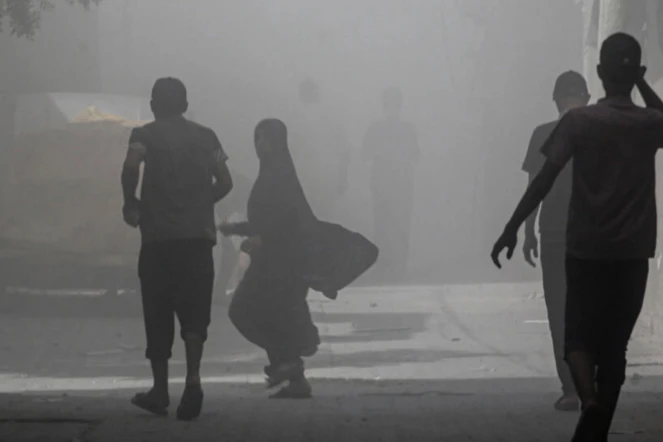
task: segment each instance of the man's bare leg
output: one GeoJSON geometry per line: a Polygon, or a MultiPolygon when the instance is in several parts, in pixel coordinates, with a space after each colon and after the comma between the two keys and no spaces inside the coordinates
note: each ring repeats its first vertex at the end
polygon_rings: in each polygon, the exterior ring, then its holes
{"type": "Polygon", "coordinates": [[[203,393],[201,383],[200,369],[204,346],[204,340],[201,336],[191,333],[187,333],[183,335],[185,347],[187,368],[185,389],[179,406],[177,412],[177,418],[180,420],[191,420],[197,418],[200,414],[202,409],[203,393]]]}
{"type": "Polygon", "coordinates": [[[167,415],[167,409],[170,405],[168,380],[168,360],[150,360],[153,377],[153,386],[147,393],[137,393],[132,399],[132,404],[144,410],[156,415],[163,416],[167,415]]]}

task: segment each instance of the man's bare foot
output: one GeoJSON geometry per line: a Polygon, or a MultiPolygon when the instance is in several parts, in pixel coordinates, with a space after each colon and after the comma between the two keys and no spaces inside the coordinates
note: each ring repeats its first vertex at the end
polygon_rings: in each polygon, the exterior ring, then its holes
{"type": "Polygon", "coordinates": [[[158,391],[154,388],[147,392],[138,393],[132,398],[131,403],[137,407],[158,416],[166,416],[168,412],[167,410],[170,404],[169,395],[167,391],[158,391]]]}
{"type": "Polygon", "coordinates": [[[555,402],[554,407],[557,411],[575,412],[580,410],[580,402],[579,398],[575,395],[570,395],[566,394],[561,397],[555,402]]]}
{"type": "Polygon", "coordinates": [[[200,383],[191,383],[186,385],[179,405],[177,411],[177,420],[188,421],[198,418],[201,413],[204,395],[200,383]]]}

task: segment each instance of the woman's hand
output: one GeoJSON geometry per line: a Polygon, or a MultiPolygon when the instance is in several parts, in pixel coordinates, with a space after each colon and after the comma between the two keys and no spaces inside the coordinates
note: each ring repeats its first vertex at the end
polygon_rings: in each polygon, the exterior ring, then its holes
{"type": "Polygon", "coordinates": [[[251,255],[260,249],[261,243],[261,239],[258,235],[247,239],[242,242],[240,246],[240,250],[246,254],[251,255]]]}

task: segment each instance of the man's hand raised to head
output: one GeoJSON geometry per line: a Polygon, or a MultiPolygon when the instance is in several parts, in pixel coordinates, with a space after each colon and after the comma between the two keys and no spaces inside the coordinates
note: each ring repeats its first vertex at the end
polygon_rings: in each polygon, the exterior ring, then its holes
{"type": "Polygon", "coordinates": [[[509,229],[505,229],[505,230],[499,238],[493,247],[491,255],[491,258],[496,267],[500,269],[502,268],[499,258],[501,253],[506,249],[507,251],[507,259],[511,259],[513,255],[515,248],[517,244],[517,230],[513,231],[509,229]]]}
{"type": "Polygon", "coordinates": [[[640,68],[638,80],[636,81],[636,85],[639,92],[647,108],[655,109],[663,112],[663,101],[653,89],[646,80],[645,75],[648,70],[644,66],[640,68]]]}

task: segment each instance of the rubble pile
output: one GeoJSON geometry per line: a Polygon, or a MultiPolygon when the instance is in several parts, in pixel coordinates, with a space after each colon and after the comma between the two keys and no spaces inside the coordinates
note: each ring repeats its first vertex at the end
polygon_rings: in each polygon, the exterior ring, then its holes
{"type": "Polygon", "coordinates": [[[132,127],[130,128],[141,126],[147,123],[147,121],[132,120],[116,115],[100,111],[96,106],[89,106],[82,112],[72,119],[72,123],[80,123],[101,122],[116,123],[126,127],[132,127]]]}

